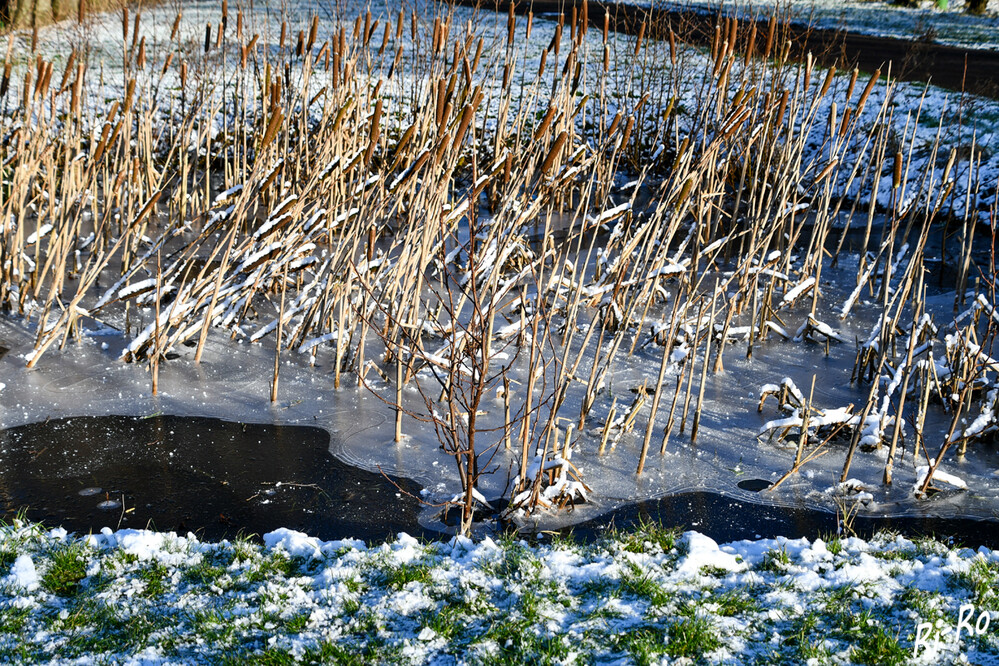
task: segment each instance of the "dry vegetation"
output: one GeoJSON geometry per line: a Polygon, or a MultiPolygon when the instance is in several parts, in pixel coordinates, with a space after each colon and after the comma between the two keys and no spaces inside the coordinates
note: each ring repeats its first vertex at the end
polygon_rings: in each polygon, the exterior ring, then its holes
{"type": "MultiPolygon", "coordinates": [[[[929,460],[994,430],[993,289],[986,283],[966,314],[945,325],[925,311],[924,247],[943,216],[963,230],[956,274],[958,301],[971,281],[975,207],[953,217],[954,197],[976,197],[979,183],[957,167],[979,158],[940,148],[941,172],[911,173],[911,134],[898,131],[887,72],[841,74],[788,62],[778,19],[763,33],[720,22],[710,54],[696,54],[674,40],[622,40],[588,21],[586,5],[553,23],[508,15],[505,35],[488,21],[461,22],[446,8],[428,16],[406,12],[310,22],[301,32],[284,23],[271,39],[250,32],[242,12],[223,4],[196,42],[183,36],[179,14],[167,42],[148,47],[141,13],[121,14],[121,68],[111,76],[80,47],[59,64],[8,47],[0,93],[0,308],[34,322],[37,338],[29,367],[79,335],[82,323],[97,321],[119,329],[129,342],[121,361],[148,364],[155,393],[159,364],[182,343],[202,351],[210,330],[332,359],[337,386],[380,378],[378,394],[397,410],[397,439],[405,413],[433,425],[460,472],[462,531],[472,523],[478,477],[500,446],[519,452],[510,492],[512,512],[571,505],[589,491],[570,459],[616,359],[653,348],[659,363],[630,405],[614,403],[601,428],[601,453],[629,429],[645,431],[637,471],[681,433],[696,441],[706,376],[723,371],[726,355],[746,355],[774,335],[841,344],[828,320],[831,306],[846,318],[859,295],[882,302],[883,315],[858,352],[856,380],[870,386],[865,405],[820,411],[792,385],[778,397],[787,417],[771,424],[775,436],[799,441],[794,472],[836,436],[847,440],[843,479],[858,448],[890,446],[885,479],[903,445],[929,460]],[[846,217],[866,230],[854,294],[843,306],[822,300],[821,274],[841,253],[834,220],[846,217]],[[921,420],[933,402],[943,403],[954,424],[945,443],[921,441],[921,420]],[[408,404],[401,395],[408,384],[419,389],[420,404],[408,404]],[[961,418],[981,413],[982,428],[961,427],[961,418]],[[889,182],[892,205],[878,205],[877,192],[889,182]],[[497,393],[504,397],[500,427],[493,412],[497,393]],[[803,322],[796,333],[785,322],[790,311],[803,322]],[[899,414],[913,415],[907,438],[899,414]],[[525,46],[541,40],[540,60],[525,46]]],[[[271,400],[279,383],[276,356],[271,400]]]]}

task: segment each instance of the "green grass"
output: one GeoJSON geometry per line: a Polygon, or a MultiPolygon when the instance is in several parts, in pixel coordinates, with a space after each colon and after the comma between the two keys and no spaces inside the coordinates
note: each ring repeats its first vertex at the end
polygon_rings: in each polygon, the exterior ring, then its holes
{"type": "Polygon", "coordinates": [[[386,570],[382,571],[383,576],[382,583],[386,586],[394,590],[401,590],[411,583],[419,583],[425,586],[429,586],[433,582],[432,569],[429,565],[423,564],[403,564],[397,567],[391,567],[386,570]]]}
{"type": "Polygon", "coordinates": [[[620,588],[622,594],[635,596],[647,600],[652,607],[662,607],[667,605],[672,597],[651,575],[642,571],[637,565],[631,564],[627,573],[622,577],[620,588]]]}
{"type": "Polygon", "coordinates": [[[702,617],[688,617],[670,625],[668,633],[669,639],[666,648],[667,653],[674,657],[702,657],[707,653],[718,649],[722,644],[716,632],[709,621],[702,617]]]}
{"type": "MultiPolygon", "coordinates": [[[[14,605],[0,588],[0,663],[48,662],[57,659],[114,663],[151,647],[175,662],[275,664],[306,663],[378,664],[433,659],[485,664],[628,663],[710,663],[718,650],[728,650],[746,663],[773,664],[832,663],[903,664],[911,651],[915,622],[939,620],[953,626],[961,603],[994,604],[999,565],[968,550],[945,552],[951,583],[939,592],[885,586],[887,580],[904,581],[911,569],[906,560],[939,549],[938,541],[915,546],[885,540],[869,549],[885,579],[802,591],[796,570],[824,572],[859,563],[865,550],[845,539],[837,556],[821,554],[818,562],[792,556],[776,542],[753,572],[729,572],[707,568],[677,579],[682,542],[674,533],[654,527],[615,542],[579,543],[567,540],[535,548],[509,538],[468,560],[463,550],[453,559],[447,546],[427,545],[420,560],[398,558],[393,548],[351,549],[306,561],[251,543],[188,546],[171,540],[164,551],[179,557],[141,559],[113,547],[95,548],[80,540],[54,538],[40,531],[26,537],[19,531],[15,553],[28,552],[44,580],[27,605],[14,605]],[[566,561],[577,562],[576,575],[562,569],[566,561]],[[761,645],[740,655],[738,646],[761,645]]],[[[999,641],[988,635],[966,639],[961,648],[984,655],[999,655],[999,641]]],[[[0,529],[0,547],[10,542],[0,529]]]]}
{"type": "Polygon", "coordinates": [[[975,605],[977,610],[999,611],[999,595],[996,588],[999,583],[999,564],[989,562],[982,558],[976,557],[971,563],[967,572],[958,572],[952,575],[951,580],[953,585],[968,590],[972,601],[975,605]]]}
{"type": "Polygon", "coordinates": [[[907,663],[911,653],[911,649],[906,649],[900,644],[898,634],[893,632],[885,626],[879,624],[866,627],[866,631],[861,631],[856,647],[851,654],[852,659],[857,663],[875,666],[891,666],[907,663]]]}
{"type": "Polygon", "coordinates": [[[656,552],[670,553],[678,544],[682,532],[681,528],[673,527],[668,528],[659,523],[643,519],[637,527],[632,531],[613,530],[608,535],[608,540],[614,543],[618,543],[625,551],[633,553],[656,552]]]}
{"type": "Polygon", "coordinates": [[[49,557],[49,565],[42,578],[42,585],[49,591],[58,596],[67,597],[74,596],[79,590],[81,583],[86,576],[86,555],[84,547],[78,542],[69,542],[53,547],[49,557]]]}

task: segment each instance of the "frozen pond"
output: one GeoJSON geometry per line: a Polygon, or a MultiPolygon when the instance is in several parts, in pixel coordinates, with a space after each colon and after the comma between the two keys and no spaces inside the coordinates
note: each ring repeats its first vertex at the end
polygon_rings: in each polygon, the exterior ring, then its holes
{"type": "MultiPolygon", "coordinates": [[[[16,63],[14,85],[38,131],[26,132],[19,116],[0,116],[6,134],[35,150],[6,150],[21,199],[6,202],[0,346],[0,428],[79,417],[219,419],[235,423],[319,428],[307,455],[268,447],[269,435],[249,438],[245,455],[205,462],[196,443],[176,470],[201,469],[223,490],[243,483],[232,502],[267,501],[266,490],[314,484],[331,493],[340,477],[323,472],[330,456],[382,483],[381,472],[414,480],[426,505],[405,509],[427,529],[440,528],[439,507],[464,495],[466,506],[512,500],[525,530],[557,528],[595,518],[628,504],[685,493],[706,493],[761,505],[891,516],[992,519],[999,512],[997,362],[993,360],[996,314],[988,223],[996,214],[997,103],[866,73],[740,57],[719,32],[712,52],[557,23],[431,7],[422,14],[349,8],[321,22],[304,3],[220,19],[208,3],[118,19],[41,30],[36,68],[16,63]],[[33,70],[65,80],[48,98],[32,94],[33,70]],[[60,54],[67,44],[86,44],[91,60],[70,68],[60,54]],[[79,127],[63,125],[65,105],[83,105],[79,127]],[[56,149],[67,172],[37,168],[56,149]]],[[[145,431],[83,452],[67,476],[77,511],[171,529],[187,525],[183,516],[140,514],[148,503],[108,466],[142,452],[139,479],[157,476],[156,437],[145,431]]],[[[39,442],[0,454],[0,465],[28,470],[39,442]]],[[[320,513],[314,500],[297,498],[289,506],[320,513]]],[[[200,526],[235,510],[211,509],[200,526]]],[[[367,507],[347,516],[360,531],[367,507]]],[[[74,453],[63,444],[43,455],[74,453]]]]}

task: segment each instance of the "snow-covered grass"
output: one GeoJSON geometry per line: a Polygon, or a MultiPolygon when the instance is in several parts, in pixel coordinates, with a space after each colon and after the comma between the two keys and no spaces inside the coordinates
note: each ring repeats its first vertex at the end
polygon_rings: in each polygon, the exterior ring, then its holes
{"type": "Polygon", "coordinates": [[[746,3],[725,2],[717,0],[683,0],[679,2],[656,0],[628,0],[630,4],[649,5],[671,9],[718,10],[738,14],[744,17],[766,15],[774,10],[786,13],[789,19],[827,29],[843,29],[852,32],[899,39],[920,40],[971,48],[994,50],[999,47],[999,0],[988,0],[981,15],[967,12],[967,0],[902,0],[895,2],[888,0],[756,0],[746,3]]]}
{"type": "Polygon", "coordinates": [[[720,546],[704,535],[647,525],[633,532],[615,532],[591,545],[564,539],[536,547],[510,538],[421,543],[404,534],[387,543],[370,545],[357,541],[324,542],[284,529],[263,536],[264,546],[250,541],[203,543],[194,538],[132,529],[81,537],[16,521],[0,529],[0,661],[24,663],[600,663],[880,663],[986,663],[999,657],[999,636],[987,624],[999,616],[999,551],[950,547],[930,539],[918,541],[882,534],[867,542],[854,538],[744,541],[720,546]],[[923,646],[913,653],[920,624],[923,646]]]}

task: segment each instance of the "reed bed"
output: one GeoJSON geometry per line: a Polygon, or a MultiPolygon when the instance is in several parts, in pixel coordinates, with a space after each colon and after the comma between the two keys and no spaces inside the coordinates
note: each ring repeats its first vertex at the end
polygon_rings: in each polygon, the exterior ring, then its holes
{"type": "Polygon", "coordinates": [[[513,451],[506,517],[573,506],[592,492],[571,457],[584,442],[607,456],[634,429],[643,440],[635,474],[680,436],[696,444],[706,385],[732,355],[748,356],[774,336],[823,347],[851,344],[835,327],[862,300],[880,304],[882,314],[867,340],[859,341],[854,380],[868,393],[865,404],[821,410],[792,383],[771,389],[784,415],[766,426],[772,442],[797,441],[792,474],[828,446],[843,451],[845,481],[856,450],[887,448],[884,482],[905,449],[927,461],[919,492],[929,492],[943,454],[986,438],[996,429],[995,292],[992,266],[981,267],[976,228],[996,215],[995,185],[981,177],[989,156],[969,129],[946,133],[943,117],[928,144],[919,106],[904,108],[888,69],[867,74],[789,62],[778,16],[765,35],[721,20],[709,53],[680,45],[669,26],[628,38],[589,23],[586,6],[548,22],[529,16],[469,14],[437,5],[425,11],[345,9],[299,23],[264,17],[224,1],[211,19],[198,24],[178,13],[170,30],[126,9],[120,14],[118,65],[106,68],[82,36],[68,57],[55,60],[8,43],[0,92],[0,308],[33,323],[36,337],[29,368],[80,335],[82,324],[102,323],[125,336],[124,362],[148,364],[154,393],[159,366],[186,344],[199,362],[209,334],[275,346],[271,401],[278,396],[280,357],[293,351],[331,364],[336,387],[366,385],[395,412],[395,441],[404,440],[407,418],[429,424],[458,468],[462,532],[487,503],[476,488],[500,451],[513,451]],[[951,240],[955,318],[945,323],[927,309],[926,246],[942,232],[951,240]],[[855,290],[843,303],[826,299],[823,272],[837,266],[850,228],[863,230],[855,290]],[[635,355],[649,357],[649,378],[625,401],[604,390],[617,361],[635,355]],[[953,416],[944,442],[923,440],[921,427],[930,404],[953,416]]]}

